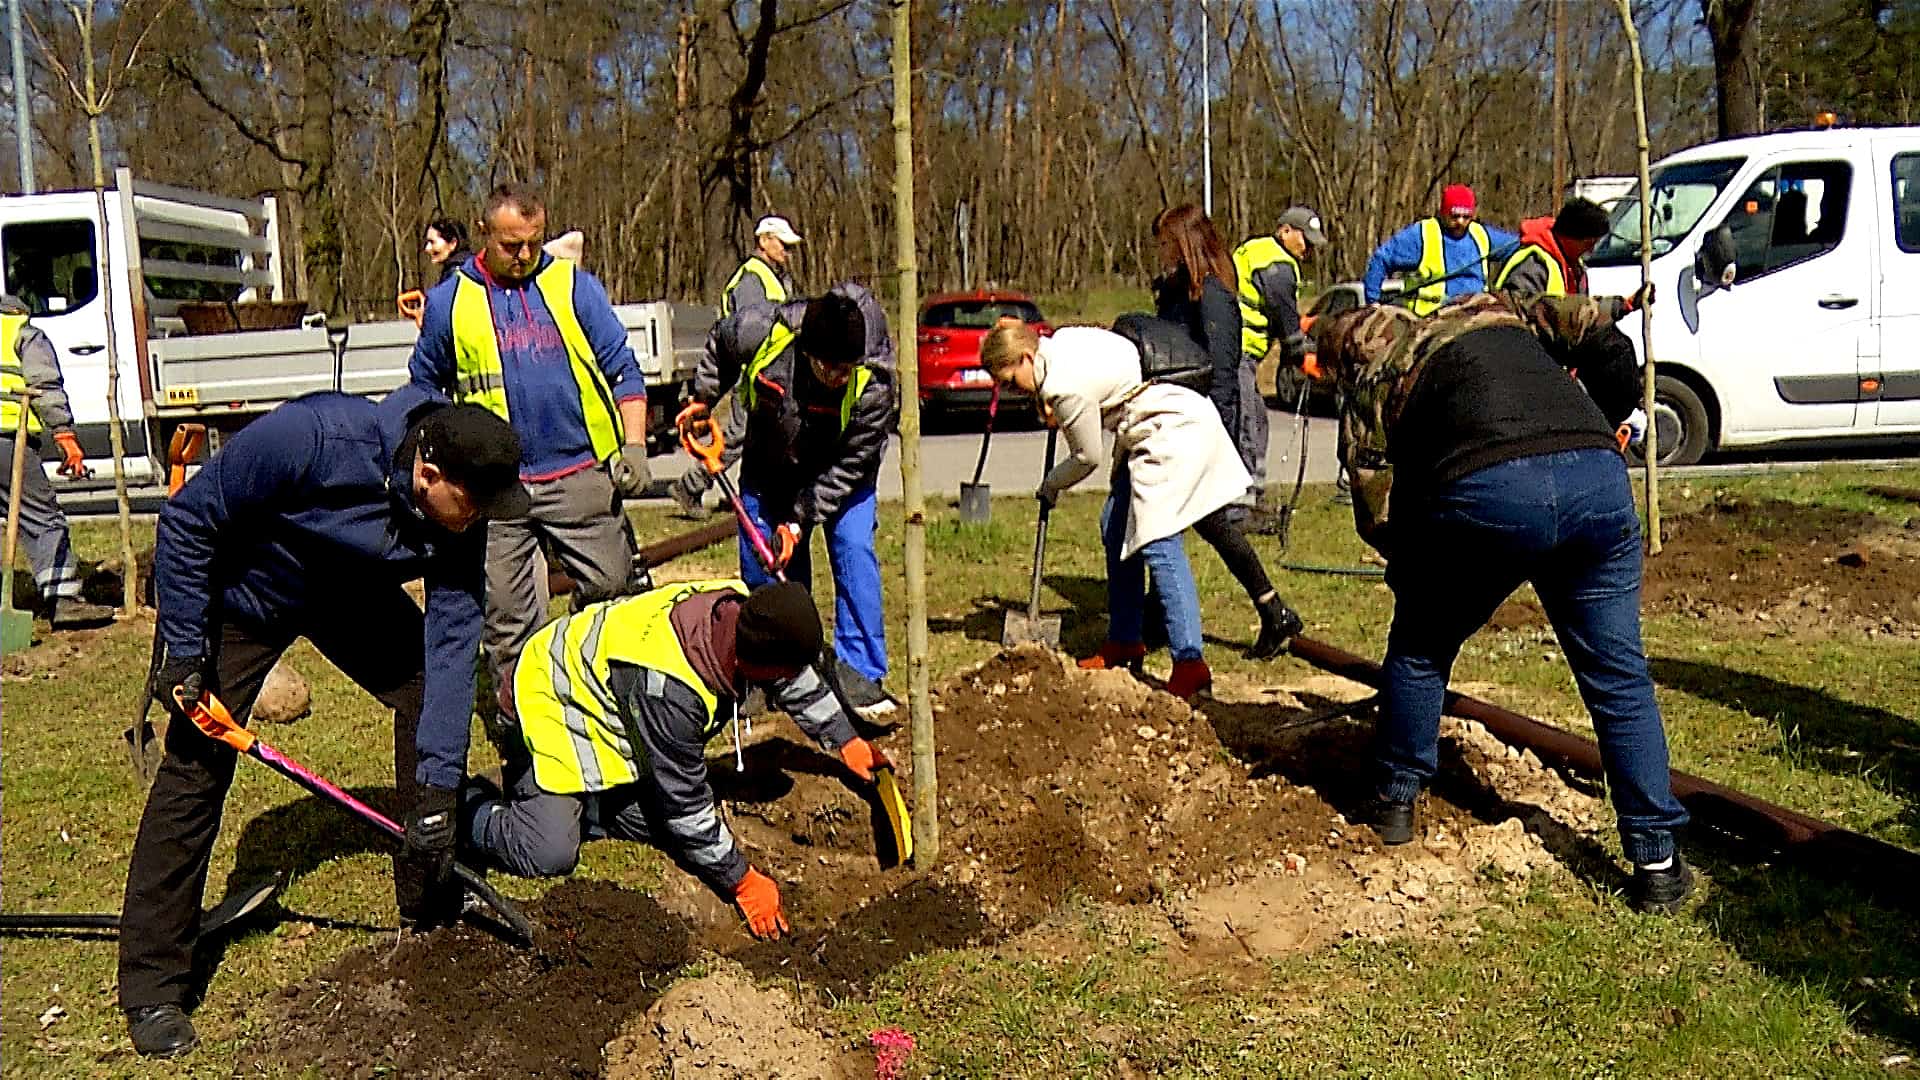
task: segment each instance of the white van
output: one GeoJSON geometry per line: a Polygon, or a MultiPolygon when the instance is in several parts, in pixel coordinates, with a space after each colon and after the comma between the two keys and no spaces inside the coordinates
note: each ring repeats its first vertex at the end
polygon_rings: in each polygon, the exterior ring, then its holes
{"type": "MultiPolygon", "coordinates": [[[[1715,449],[1771,445],[1798,440],[1920,435],[1920,126],[1796,131],[1729,140],[1691,148],[1661,160],[1652,170],[1653,263],[1652,345],[1656,366],[1658,443],[1662,464],[1690,464],[1715,449]],[[1731,243],[1731,285],[1722,288],[1719,261],[1731,243]]],[[[1638,287],[1640,211],[1637,192],[1615,205],[1611,235],[1588,257],[1591,293],[1624,296],[1638,287]]],[[[1641,328],[1636,314],[1620,326],[1641,348],[1641,328]]]]}
{"type": "MultiPolygon", "coordinates": [[[[291,397],[323,389],[378,396],[404,383],[418,329],[409,319],[326,327],[324,316],[308,315],[299,328],[187,335],[180,305],[192,302],[234,305],[285,299],[274,199],[227,198],[135,179],[123,167],[105,194],[105,215],[92,190],[0,196],[0,257],[6,292],[19,297],[57,350],[80,442],[97,477],[90,481],[60,481],[61,492],[112,486],[107,382],[108,319],[112,319],[120,380],[118,394],[129,476],[136,482],[161,480],[171,435],[182,424],[204,424],[214,442],[291,397]]],[[[712,308],[656,301],[615,306],[649,387],[650,429],[662,443],[671,437],[669,418],[685,396],[714,316],[712,308]]]]}

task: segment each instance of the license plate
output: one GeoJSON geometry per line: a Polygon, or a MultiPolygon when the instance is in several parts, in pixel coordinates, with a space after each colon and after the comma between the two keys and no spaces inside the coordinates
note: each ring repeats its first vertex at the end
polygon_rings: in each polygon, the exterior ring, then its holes
{"type": "Polygon", "coordinates": [[[977,386],[990,385],[992,380],[990,374],[983,369],[976,368],[964,371],[961,375],[961,381],[964,385],[977,386]]]}

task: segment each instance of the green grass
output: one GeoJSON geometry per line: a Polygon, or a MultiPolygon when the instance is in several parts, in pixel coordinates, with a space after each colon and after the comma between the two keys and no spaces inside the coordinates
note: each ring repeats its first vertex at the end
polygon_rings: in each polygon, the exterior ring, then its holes
{"type": "MultiPolygon", "coordinates": [[[[1141,1076],[1841,1076],[1878,1074],[1881,1055],[1920,1047],[1920,940],[1908,919],[1840,886],[1705,844],[1706,898],[1676,920],[1643,919],[1576,873],[1554,873],[1481,915],[1479,933],[1346,947],[1277,964],[1250,980],[1190,969],[1088,908],[1065,913],[1075,946],[1058,962],[968,949],[922,957],[893,972],[874,993],[832,1013],[841,1027],[904,1023],[924,1047],[918,1068],[939,1076],[1115,1076],[1124,1060],[1141,1076]]],[[[386,859],[283,779],[242,766],[229,802],[208,896],[281,867],[298,871],[282,902],[303,918],[243,938],[230,946],[197,1019],[207,1043],[185,1066],[148,1066],[131,1058],[114,1004],[112,941],[10,938],[0,953],[0,1052],[7,1076],[231,1076],[243,1065],[242,1046],[272,1019],[273,991],[386,934],[393,921],[386,859]],[[53,1003],[67,1012],[43,1032],[36,1019],[53,1003]]],[[[1677,767],[1895,843],[1919,847],[1920,649],[1889,639],[1798,640],[1657,614],[1645,626],[1677,767]]],[[[8,910],[115,911],[142,798],[117,749],[147,658],[149,623],[104,632],[46,678],[6,681],[0,722],[6,802],[0,882],[8,910]]],[[[934,680],[997,653],[1003,610],[1026,602],[1033,502],[1008,496],[985,528],[961,527],[951,506],[930,507],[928,592],[934,680]]],[[[349,788],[382,793],[389,720],[303,644],[293,658],[314,683],[314,716],[264,731],[274,744],[349,788]]],[[[1569,676],[1546,630],[1484,631],[1467,645],[1455,680],[1499,684],[1484,696],[1579,731],[1587,725],[1569,676]]],[[[1888,473],[1841,465],[1810,473],[1664,485],[1670,514],[1726,493],[1873,512],[1897,525],[1920,510],[1866,492],[1872,483],[1920,487],[1920,468],[1888,473]]],[[[1053,518],[1044,606],[1066,615],[1066,648],[1087,653],[1103,636],[1103,560],[1095,538],[1096,496],[1070,496],[1053,518]]],[[[1319,638],[1377,657],[1391,609],[1378,580],[1275,573],[1319,638]]],[[[1255,665],[1238,655],[1253,633],[1252,611],[1215,556],[1190,544],[1215,666],[1222,677],[1278,686],[1314,673],[1295,659],[1255,665]]],[[[1354,564],[1365,551],[1326,489],[1308,489],[1287,559],[1354,564]]],[[[579,871],[643,890],[658,882],[661,860],[629,845],[595,844],[579,871]]],[[[901,513],[884,507],[879,543],[884,567],[903,564],[901,513]]],[[[893,574],[887,599],[896,668],[904,671],[904,592],[893,574]]],[[[116,545],[106,528],[85,526],[75,536],[82,555],[101,559],[116,545]]],[[[687,528],[661,511],[638,519],[643,541],[687,528]]],[[[725,569],[732,554],[715,548],[679,567],[692,574],[725,569]]],[[[508,880],[507,892],[531,897],[541,886],[508,880]]],[[[1271,561],[1281,556],[1270,537],[1255,540],[1271,561]]]]}
{"type": "Polygon", "coordinates": [[[1107,286],[1071,291],[1035,293],[1034,299],[1050,322],[1055,325],[1080,324],[1109,325],[1122,313],[1154,310],[1151,295],[1144,286],[1134,287],[1107,286]]]}

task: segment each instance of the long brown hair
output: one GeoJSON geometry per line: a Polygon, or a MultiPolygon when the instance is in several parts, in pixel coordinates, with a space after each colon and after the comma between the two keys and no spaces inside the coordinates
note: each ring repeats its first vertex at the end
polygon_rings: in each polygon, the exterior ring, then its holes
{"type": "Polygon", "coordinates": [[[1152,228],[1155,239],[1169,239],[1177,252],[1179,264],[1188,274],[1190,299],[1200,299],[1204,279],[1209,275],[1218,278],[1231,293],[1237,290],[1237,277],[1229,254],[1211,220],[1198,205],[1186,203],[1164,209],[1155,217],[1152,228]]]}

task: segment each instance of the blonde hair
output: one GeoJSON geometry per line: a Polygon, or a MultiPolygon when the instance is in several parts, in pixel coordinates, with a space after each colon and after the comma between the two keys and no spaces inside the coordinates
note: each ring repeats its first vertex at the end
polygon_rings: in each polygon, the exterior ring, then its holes
{"type": "Polygon", "coordinates": [[[1004,371],[1018,363],[1026,352],[1038,349],[1039,339],[1037,332],[1020,318],[1003,315],[983,338],[980,351],[982,366],[996,378],[1004,371]]]}

